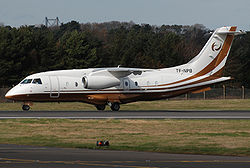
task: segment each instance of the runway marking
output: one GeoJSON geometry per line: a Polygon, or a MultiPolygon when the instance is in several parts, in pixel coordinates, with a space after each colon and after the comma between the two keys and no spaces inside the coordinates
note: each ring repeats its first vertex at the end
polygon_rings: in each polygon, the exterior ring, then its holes
{"type": "MultiPolygon", "coordinates": [[[[111,163],[102,163],[106,161],[47,161],[35,160],[19,159],[1,158],[0,159],[0,164],[18,164],[16,163],[23,164],[28,163],[33,164],[31,163],[44,164],[51,164],[49,163],[56,164],[70,164],[90,166],[94,166],[111,167],[123,167],[140,168],[148,168],[144,166],[137,166],[139,165],[134,166],[130,165],[122,165],[118,164],[116,165],[112,164],[112,161],[109,162],[111,163]]],[[[120,161],[121,164],[127,162],[120,161]]],[[[159,168],[157,167],[151,167],[150,165],[150,168],[159,168]]],[[[139,162],[133,161],[136,163],[141,163],[139,162]]]]}
{"type": "Polygon", "coordinates": [[[125,116],[107,117],[69,117],[58,117],[54,116],[56,117],[0,117],[0,119],[250,119],[250,116],[125,116]]]}
{"type": "Polygon", "coordinates": [[[164,162],[168,163],[172,162],[176,163],[174,162],[179,163],[183,162],[188,163],[250,163],[250,161],[239,161],[235,160],[237,161],[231,160],[213,160],[209,161],[205,160],[207,161],[203,160],[196,160],[192,161],[150,161],[153,162],[158,162],[156,163],[164,162]]]}

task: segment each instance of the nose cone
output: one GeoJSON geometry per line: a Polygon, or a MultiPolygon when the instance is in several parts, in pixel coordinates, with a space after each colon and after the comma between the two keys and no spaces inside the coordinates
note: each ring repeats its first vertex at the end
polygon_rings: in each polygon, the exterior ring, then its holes
{"type": "Polygon", "coordinates": [[[12,99],[13,100],[15,95],[14,92],[15,88],[14,90],[15,87],[13,88],[6,93],[5,96],[6,99],[12,99]]]}
{"type": "Polygon", "coordinates": [[[20,95],[23,94],[23,88],[20,86],[18,85],[14,87],[7,92],[5,96],[6,99],[17,100],[19,100],[20,95]]]}
{"type": "Polygon", "coordinates": [[[30,87],[19,85],[17,85],[11,89],[6,93],[5,98],[7,99],[19,101],[23,101],[27,99],[27,96],[29,99],[28,94],[29,93],[28,90],[30,91],[30,87]]]}

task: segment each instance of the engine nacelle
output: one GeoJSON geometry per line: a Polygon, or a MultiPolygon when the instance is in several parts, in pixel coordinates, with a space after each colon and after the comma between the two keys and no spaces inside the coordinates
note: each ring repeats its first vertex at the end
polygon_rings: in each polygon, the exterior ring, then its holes
{"type": "Polygon", "coordinates": [[[84,87],[84,88],[89,89],[103,89],[111,87],[118,86],[120,85],[120,80],[114,77],[106,76],[84,76],[82,79],[82,80],[84,87]]]}

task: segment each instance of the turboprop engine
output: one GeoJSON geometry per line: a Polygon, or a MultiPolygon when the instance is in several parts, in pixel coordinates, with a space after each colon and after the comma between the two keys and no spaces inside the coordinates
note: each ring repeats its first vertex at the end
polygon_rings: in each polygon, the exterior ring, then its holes
{"type": "Polygon", "coordinates": [[[111,87],[119,86],[120,84],[120,80],[118,78],[109,76],[84,76],[82,79],[82,80],[84,87],[84,88],[89,89],[103,89],[111,87]]]}

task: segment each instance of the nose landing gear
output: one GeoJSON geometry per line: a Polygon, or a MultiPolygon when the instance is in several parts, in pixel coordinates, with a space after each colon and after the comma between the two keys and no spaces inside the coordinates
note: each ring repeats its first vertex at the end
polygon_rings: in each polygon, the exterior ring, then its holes
{"type": "Polygon", "coordinates": [[[25,105],[25,103],[22,107],[22,108],[24,111],[28,111],[30,108],[30,106],[29,105],[25,105]]]}
{"type": "Polygon", "coordinates": [[[26,111],[30,110],[30,106],[34,105],[33,104],[33,102],[29,101],[25,102],[23,102],[23,104],[22,108],[25,112],[26,111]]]}

